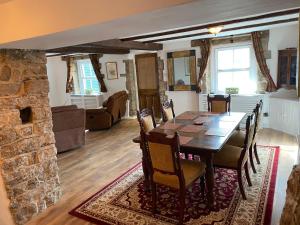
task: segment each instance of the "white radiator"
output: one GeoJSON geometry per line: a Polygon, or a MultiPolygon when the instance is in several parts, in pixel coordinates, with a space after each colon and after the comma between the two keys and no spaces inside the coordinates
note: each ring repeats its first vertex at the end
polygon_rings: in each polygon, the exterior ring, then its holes
{"type": "MultiPolygon", "coordinates": [[[[234,112],[243,112],[249,114],[252,112],[256,105],[261,99],[264,101],[264,95],[260,94],[255,94],[257,95],[231,95],[231,111],[234,112]]],[[[202,94],[200,95],[199,96],[199,110],[202,111],[206,111],[208,110],[207,105],[207,95],[202,94]]],[[[243,120],[241,124],[242,127],[245,126],[246,119],[243,120]]]]}
{"type": "Polygon", "coordinates": [[[90,109],[94,109],[97,108],[102,107],[103,100],[103,96],[101,95],[72,95],[70,96],[71,104],[77,105],[80,108],[90,109]]]}

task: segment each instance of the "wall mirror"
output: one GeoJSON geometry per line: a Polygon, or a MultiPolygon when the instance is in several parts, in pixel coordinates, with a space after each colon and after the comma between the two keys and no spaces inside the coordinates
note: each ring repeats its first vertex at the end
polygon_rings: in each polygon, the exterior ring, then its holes
{"type": "Polygon", "coordinates": [[[168,75],[168,79],[169,91],[181,91],[196,90],[196,61],[195,50],[190,50],[186,51],[179,51],[167,53],[168,75]]]}

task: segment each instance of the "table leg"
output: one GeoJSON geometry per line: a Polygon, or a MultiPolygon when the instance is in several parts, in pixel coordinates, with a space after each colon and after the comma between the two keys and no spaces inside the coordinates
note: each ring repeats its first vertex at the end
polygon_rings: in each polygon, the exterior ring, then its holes
{"type": "Polygon", "coordinates": [[[211,154],[206,157],[206,171],[205,175],[207,188],[208,204],[209,208],[213,208],[214,204],[214,194],[213,190],[214,186],[214,173],[213,162],[213,158],[211,154]]]}

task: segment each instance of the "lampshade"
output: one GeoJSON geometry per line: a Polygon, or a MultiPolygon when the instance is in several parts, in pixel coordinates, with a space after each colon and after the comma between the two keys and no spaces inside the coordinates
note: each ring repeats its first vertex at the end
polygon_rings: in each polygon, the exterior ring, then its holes
{"type": "Polygon", "coordinates": [[[215,26],[217,27],[212,27],[208,28],[208,31],[212,34],[216,35],[216,34],[220,33],[223,28],[223,26],[215,26]]]}

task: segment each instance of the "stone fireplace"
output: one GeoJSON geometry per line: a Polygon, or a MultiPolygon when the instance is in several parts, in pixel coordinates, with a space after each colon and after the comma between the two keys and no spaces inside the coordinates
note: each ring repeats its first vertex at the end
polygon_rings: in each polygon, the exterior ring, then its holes
{"type": "MultiPolygon", "coordinates": [[[[61,196],[60,182],[59,182],[55,143],[54,135],[52,131],[52,117],[48,97],[49,88],[46,70],[46,58],[44,53],[40,51],[22,50],[6,50],[4,49],[0,51],[0,173],[0,205],[1,215],[9,215],[7,219],[6,223],[24,224],[31,218],[44,210],[49,206],[55,203],[61,196]]],[[[2,218],[0,223],[4,223],[6,219],[2,218]]]]}

